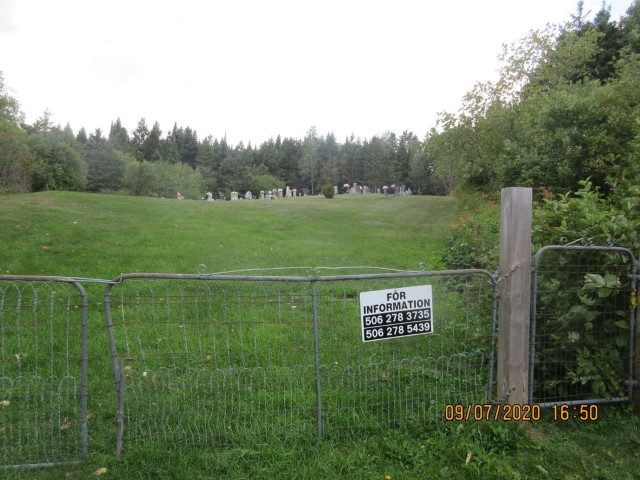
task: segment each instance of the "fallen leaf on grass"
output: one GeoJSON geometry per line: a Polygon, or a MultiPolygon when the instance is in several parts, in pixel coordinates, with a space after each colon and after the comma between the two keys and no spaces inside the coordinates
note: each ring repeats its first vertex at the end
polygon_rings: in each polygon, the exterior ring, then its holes
{"type": "Polygon", "coordinates": [[[4,400],[0,401],[0,406],[4,407],[8,407],[10,405],[10,401],[8,400],[4,400]]]}
{"type": "Polygon", "coordinates": [[[95,471],[93,473],[94,476],[100,476],[106,473],[107,473],[107,468],[103,467],[99,468],[95,471]]]}
{"type": "Polygon", "coordinates": [[[466,457],[465,464],[469,465],[468,464],[472,461],[473,456],[472,452],[469,451],[466,457]]]}
{"type": "Polygon", "coordinates": [[[67,430],[72,427],[72,422],[68,421],[66,421],[59,427],[59,431],[63,431],[67,430]]]}
{"type": "Polygon", "coordinates": [[[86,417],[86,421],[90,421],[96,418],[97,417],[97,413],[95,412],[89,412],[86,417]]]}

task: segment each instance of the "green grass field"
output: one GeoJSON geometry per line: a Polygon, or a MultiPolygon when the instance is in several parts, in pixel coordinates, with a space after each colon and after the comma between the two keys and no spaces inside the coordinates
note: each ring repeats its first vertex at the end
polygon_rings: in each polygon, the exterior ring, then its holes
{"type": "Polygon", "coordinates": [[[337,197],[331,200],[319,197],[264,201],[212,202],[56,192],[48,192],[21,196],[2,196],[0,204],[0,217],[3,244],[7,247],[0,252],[1,273],[112,278],[123,272],[165,272],[196,273],[200,264],[205,264],[209,272],[255,268],[288,267],[380,266],[405,269],[417,269],[420,262],[426,263],[428,269],[437,267],[440,247],[455,214],[455,202],[449,198],[400,197],[385,199],[381,196],[337,197]]]}
{"type": "MultiPolygon", "coordinates": [[[[272,201],[204,202],[58,192],[0,196],[0,273],[15,275],[53,275],[110,279],[127,272],[198,273],[206,264],[206,272],[293,267],[376,267],[436,270],[450,225],[456,221],[456,201],[450,198],[424,197],[340,196],[330,200],[319,197],[272,201]]],[[[252,414],[277,411],[291,439],[274,428],[274,440],[269,439],[270,426],[259,438],[236,441],[219,448],[173,444],[168,436],[164,446],[143,437],[118,460],[114,459],[114,428],[113,387],[101,304],[104,285],[86,283],[90,305],[90,378],[104,378],[90,388],[89,457],[81,463],[28,471],[0,470],[0,477],[25,479],[94,478],[105,468],[102,478],[376,478],[380,479],[459,478],[636,478],[640,468],[640,423],[626,408],[602,407],[599,422],[554,422],[546,418],[524,430],[507,423],[424,421],[359,436],[357,428],[371,418],[330,416],[327,425],[356,430],[356,435],[329,434],[324,441],[316,441],[312,427],[298,425],[291,414],[292,407],[307,411],[303,400],[292,396],[279,406],[268,392],[257,396],[258,407],[224,399],[223,406],[240,405],[252,414]]],[[[284,369],[297,369],[289,357],[294,353],[285,346],[303,344],[306,335],[298,329],[295,337],[289,328],[309,306],[308,296],[300,295],[286,312],[276,314],[279,330],[261,324],[243,332],[240,347],[228,341],[243,324],[245,304],[228,308],[228,335],[208,345],[195,339],[214,336],[201,322],[178,322],[128,331],[132,347],[130,378],[131,390],[142,396],[164,387],[161,398],[174,398],[175,408],[148,403],[148,417],[184,414],[173,388],[197,390],[228,382],[224,368],[216,370],[218,376],[186,380],[181,373],[166,367],[167,359],[175,364],[180,345],[190,341],[189,367],[197,371],[220,352],[243,364],[245,381],[230,391],[248,395],[263,384],[277,383],[275,390],[291,388],[290,379],[255,368],[264,358],[284,369]],[[253,358],[244,344],[255,344],[268,337],[271,350],[253,358]]],[[[392,360],[393,369],[382,367],[362,377],[355,356],[395,358],[394,342],[378,342],[371,348],[339,341],[349,325],[336,323],[322,341],[334,341],[323,360],[340,389],[328,394],[327,402],[359,402],[357,392],[370,391],[388,401],[399,385],[417,382],[415,373],[406,369],[406,362],[392,360]]],[[[165,300],[119,300],[119,311],[132,310],[127,315],[156,319],[185,316],[183,306],[165,294],[165,300]]],[[[235,423],[213,422],[208,416],[183,421],[191,429],[253,428],[257,417],[240,413],[235,423]]],[[[204,296],[197,311],[184,318],[217,318],[217,309],[204,296]]],[[[14,352],[3,352],[3,372],[26,367],[29,357],[13,360],[14,352]]],[[[342,300],[329,309],[352,312],[351,295],[342,293],[342,300]]],[[[402,401],[421,408],[418,390],[408,391],[402,401]]],[[[65,406],[42,405],[57,410],[58,422],[66,421],[65,406]]],[[[38,398],[39,385],[24,387],[38,398]]],[[[27,337],[32,348],[38,348],[38,341],[27,337]]],[[[210,406],[203,402],[196,411],[206,411],[210,406]]],[[[449,318],[456,319],[459,311],[452,308],[449,318]]],[[[449,347],[441,335],[439,348],[449,347]]],[[[49,329],[69,328],[63,323],[49,329]]]]}

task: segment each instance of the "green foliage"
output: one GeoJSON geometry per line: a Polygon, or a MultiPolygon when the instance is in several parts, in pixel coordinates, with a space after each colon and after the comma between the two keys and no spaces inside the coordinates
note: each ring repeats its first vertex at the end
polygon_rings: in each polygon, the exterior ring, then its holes
{"type": "Polygon", "coordinates": [[[126,165],[123,181],[123,185],[132,195],[155,196],[174,199],[179,191],[184,198],[197,199],[201,198],[204,190],[203,181],[199,172],[183,164],[172,164],[164,161],[154,162],[139,162],[133,161],[126,165]]]}
{"type": "Polygon", "coordinates": [[[31,190],[31,164],[32,158],[25,132],[15,125],[7,118],[0,115],[0,193],[13,192],[26,192],[31,190]]]}
{"type": "Polygon", "coordinates": [[[260,191],[271,191],[284,188],[284,182],[272,175],[264,164],[261,164],[257,166],[250,166],[245,168],[243,177],[238,182],[238,190],[243,191],[251,191],[256,197],[260,191]]]}
{"type": "MultiPolygon", "coordinates": [[[[608,398],[624,395],[629,346],[629,299],[633,294],[630,287],[628,258],[617,254],[584,252],[578,251],[544,258],[556,269],[546,274],[544,265],[539,266],[537,309],[538,319],[536,357],[536,398],[567,398],[574,394],[608,398]]],[[[582,239],[598,245],[615,245],[630,248],[637,257],[640,250],[640,172],[632,166],[637,155],[635,148],[628,168],[616,168],[605,182],[607,196],[589,180],[579,181],[580,188],[573,194],[566,194],[555,197],[543,190],[544,198],[534,208],[533,242],[535,251],[546,245],[557,245],[582,239]]],[[[478,206],[477,197],[465,196],[461,202],[464,207],[459,223],[455,225],[443,256],[446,268],[481,268],[493,271],[498,264],[499,244],[498,207],[478,206]]]]}
{"type": "Polygon", "coordinates": [[[327,184],[322,187],[322,194],[323,194],[325,198],[330,199],[334,197],[334,188],[331,184],[327,184]]]}
{"type": "Polygon", "coordinates": [[[313,195],[315,191],[316,176],[318,171],[319,161],[319,156],[318,152],[320,140],[318,136],[316,127],[312,126],[305,137],[302,148],[302,155],[299,164],[299,171],[301,176],[310,187],[311,193],[313,195]]]}
{"type": "Polygon", "coordinates": [[[442,257],[443,263],[447,269],[455,269],[478,268],[494,272],[499,264],[499,206],[492,202],[480,197],[470,196],[464,196],[461,201],[462,207],[459,221],[454,225],[449,238],[446,243],[446,248],[442,257]]]}
{"type": "MultiPolygon", "coordinates": [[[[130,133],[118,119],[112,122],[107,139],[101,133],[92,140],[82,127],[74,139],[70,127],[65,128],[65,141],[80,153],[87,182],[81,176],[72,176],[74,159],[67,154],[57,158],[39,147],[42,142],[35,137],[62,130],[53,124],[51,113],[47,112],[32,125],[21,125],[22,116],[14,99],[0,94],[0,107],[9,123],[1,128],[13,131],[4,135],[4,145],[0,145],[7,152],[16,151],[3,158],[4,163],[0,174],[4,177],[2,191],[27,191],[33,188],[82,189],[97,192],[117,191],[123,188],[124,168],[132,156],[139,162],[184,164],[199,172],[203,180],[204,189],[211,191],[266,191],[289,186],[301,192],[318,192],[323,184],[341,185],[345,182],[371,186],[372,191],[385,185],[404,185],[419,194],[449,193],[442,180],[433,174],[432,157],[427,156],[422,143],[414,133],[405,131],[399,138],[390,132],[363,141],[352,136],[340,144],[332,132],[322,137],[313,126],[303,140],[278,137],[264,142],[257,148],[240,143],[234,147],[227,143],[226,138],[216,139],[209,136],[200,142],[194,129],[175,126],[164,137],[157,121],[150,129],[143,117],[130,133]],[[18,154],[19,143],[27,141],[25,154],[18,154]],[[26,182],[25,175],[32,176],[26,182]]],[[[135,175],[128,169],[126,191],[158,195],[159,189],[134,181],[134,177],[152,179],[154,173],[144,172],[146,167],[136,167],[140,171],[135,175]]]]}
{"type": "Polygon", "coordinates": [[[28,145],[33,156],[32,169],[32,182],[34,190],[50,189],[73,190],[84,190],[87,182],[86,164],[77,148],[73,137],[69,138],[57,128],[39,133],[35,133],[28,136],[28,145]]]}
{"type": "Polygon", "coordinates": [[[635,124],[640,111],[640,85],[637,81],[640,65],[635,42],[636,22],[632,19],[618,23],[612,21],[607,10],[603,8],[592,21],[586,21],[580,10],[573,23],[531,33],[519,42],[506,48],[502,58],[504,64],[498,82],[478,83],[464,98],[459,114],[442,114],[439,120],[439,129],[431,132],[426,141],[426,150],[432,157],[436,175],[446,180],[449,192],[457,184],[493,196],[501,188],[511,186],[543,187],[555,194],[579,189],[579,181],[589,177],[595,187],[605,188],[607,176],[613,167],[623,165],[630,154],[638,134],[635,124]]]}
{"type": "Polygon", "coordinates": [[[631,249],[634,253],[640,252],[640,215],[638,193],[640,193],[640,173],[633,168],[617,170],[619,176],[607,178],[606,184],[611,193],[606,197],[588,180],[579,182],[582,187],[572,195],[567,194],[552,198],[544,199],[535,211],[534,222],[534,246],[540,247],[546,244],[559,244],[567,240],[590,239],[594,242],[601,245],[613,244],[631,249]]]}
{"type": "MultiPolygon", "coordinates": [[[[152,196],[155,192],[155,186],[157,183],[157,177],[156,170],[152,164],[148,162],[140,162],[134,161],[126,164],[122,185],[130,194],[140,196],[152,196]]],[[[171,196],[175,196],[175,191],[171,196]]]]}
{"type": "MultiPolygon", "coordinates": [[[[621,381],[626,375],[629,335],[628,315],[630,290],[627,258],[603,252],[597,255],[580,252],[575,252],[560,259],[575,266],[591,264],[592,271],[565,268],[552,276],[540,275],[538,288],[543,292],[561,292],[563,285],[576,285],[577,294],[562,293],[553,295],[542,295],[538,300],[538,308],[544,321],[540,322],[538,332],[541,337],[550,336],[555,342],[546,342],[539,350],[537,356],[540,365],[535,374],[541,386],[540,394],[568,394],[577,390],[601,397],[622,396],[625,388],[621,381]]],[[[613,244],[631,249],[637,255],[640,250],[640,214],[637,195],[640,190],[640,173],[633,168],[617,171],[617,176],[606,180],[610,193],[606,196],[588,180],[580,182],[581,188],[573,195],[568,194],[544,200],[536,210],[534,225],[534,245],[539,248],[544,245],[584,239],[599,245],[613,244]]]]}
{"type": "MultiPolygon", "coordinates": [[[[566,269],[539,275],[538,289],[541,293],[538,299],[538,319],[536,334],[538,339],[536,351],[536,398],[570,398],[576,395],[586,395],[598,398],[610,398],[624,395],[629,345],[629,315],[628,304],[630,288],[624,268],[597,264],[612,261],[611,255],[602,254],[593,259],[594,268],[610,270],[606,274],[587,273],[582,276],[574,269],[566,269]]],[[[586,261],[585,252],[567,252],[557,259],[579,265],[586,261]]]]}
{"type": "Polygon", "coordinates": [[[96,133],[91,135],[84,150],[88,165],[88,184],[87,189],[94,192],[107,191],[117,191],[121,189],[125,168],[127,162],[133,161],[133,157],[119,150],[112,148],[112,144],[103,137],[98,130],[96,133]]]}

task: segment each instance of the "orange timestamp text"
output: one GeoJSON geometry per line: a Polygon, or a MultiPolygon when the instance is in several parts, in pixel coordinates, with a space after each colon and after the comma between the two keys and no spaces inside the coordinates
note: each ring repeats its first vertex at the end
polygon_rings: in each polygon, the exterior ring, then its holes
{"type": "Polygon", "coordinates": [[[467,405],[459,404],[445,404],[444,419],[447,421],[487,421],[489,420],[511,422],[532,421],[539,421],[541,418],[541,407],[536,404],[471,404],[467,405]]]}

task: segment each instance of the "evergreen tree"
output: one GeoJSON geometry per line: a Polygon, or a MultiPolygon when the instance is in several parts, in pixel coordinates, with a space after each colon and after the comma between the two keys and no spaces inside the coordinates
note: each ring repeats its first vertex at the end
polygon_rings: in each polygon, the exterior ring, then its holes
{"type": "Polygon", "coordinates": [[[86,131],[84,127],[82,127],[76,136],[76,141],[78,144],[85,145],[88,143],[88,137],[86,133],[86,131]]]}
{"type": "Polygon", "coordinates": [[[170,133],[167,138],[161,141],[160,146],[160,150],[163,161],[174,164],[176,163],[180,163],[180,158],[177,141],[173,133],[170,133]]]}
{"type": "Polygon", "coordinates": [[[132,133],[131,144],[132,148],[132,152],[135,158],[139,161],[144,161],[144,145],[146,140],[150,133],[144,118],[141,118],[136,128],[132,133]]]}
{"type": "Polygon", "coordinates": [[[161,138],[162,132],[159,125],[157,121],[156,121],[146,137],[143,142],[142,147],[142,152],[144,160],[153,162],[161,160],[160,148],[161,144],[161,138]]]}
{"type": "Polygon", "coordinates": [[[128,153],[130,150],[130,142],[129,135],[126,129],[122,125],[119,117],[116,121],[111,123],[111,125],[108,139],[109,145],[112,149],[118,150],[124,153],[128,153]]]}
{"type": "Polygon", "coordinates": [[[110,144],[107,139],[103,137],[100,129],[96,129],[95,133],[90,135],[87,145],[86,151],[88,166],[88,190],[96,192],[105,191],[117,191],[121,189],[125,168],[126,162],[135,162],[134,158],[119,150],[111,148],[110,144]]]}
{"type": "Polygon", "coordinates": [[[319,140],[316,127],[312,126],[308,131],[303,142],[302,149],[302,155],[299,164],[299,170],[305,184],[310,186],[311,195],[314,195],[315,191],[315,184],[317,180],[316,175],[317,177],[319,162],[319,140]]]}

